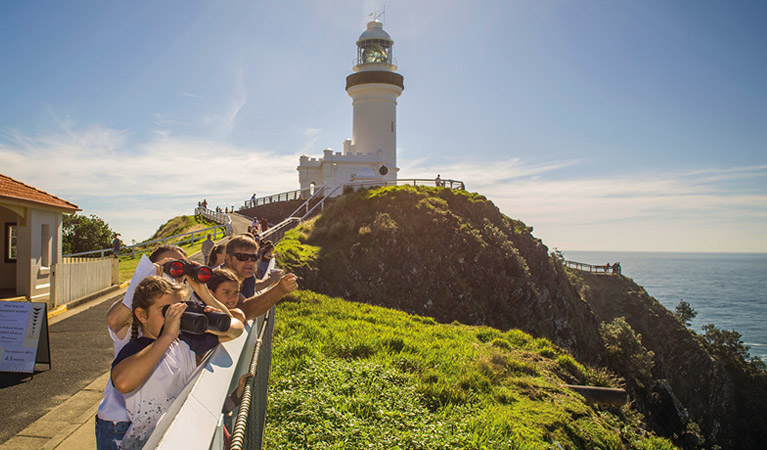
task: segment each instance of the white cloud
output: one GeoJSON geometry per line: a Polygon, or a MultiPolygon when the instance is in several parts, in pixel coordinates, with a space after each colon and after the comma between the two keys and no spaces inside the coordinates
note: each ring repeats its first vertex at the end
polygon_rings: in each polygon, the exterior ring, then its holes
{"type": "Polygon", "coordinates": [[[712,251],[767,251],[767,192],[764,188],[767,177],[767,165],[645,173],[588,178],[564,177],[556,170],[578,163],[574,161],[558,161],[528,166],[516,158],[492,163],[462,162],[438,167],[426,165],[424,160],[402,162],[401,179],[415,174],[441,173],[442,178],[459,178],[466,183],[467,189],[481,193],[491,200],[506,214],[535,227],[535,234],[552,247],[585,250],[712,251]]]}
{"type": "MultiPolygon", "coordinates": [[[[767,165],[645,173],[587,178],[563,177],[563,169],[578,165],[575,159],[529,165],[516,158],[486,164],[474,161],[435,166],[424,159],[401,160],[400,178],[430,178],[440,173],[443,179],[455,178],[465,182],[467,189],[484,194],[507,215],[525,221],[548,246],[572,250],[767,251],[767,193],[765,187],[767,165]]],[[[75,130],[69,122],[60,122],[61,129],[55,133],[30,137],[9,130],[0,146],[2,173],[78,204],[85,214],[98,214],[127,239],[145,240],[162,223],[176,215],[191,214],[196,203],[206,197],[210,205],[238,206],[255,192],[258,196],[298,189],[296,168],[299,154],[280,155],[254,147],[234,145],[220,140],[180,137],[163,130],[146,141],[135,143],[131,132],[95,126],[75,130]]],[[[304,136],[312,143],[319,133],[314,130],[304,130],[304,136]]]]}
{"type": "Polygon", "coordinates": [[[198,202],[206,197],[211,205],[238,206],[255,192],[261,195],[297,189],[297,171],[298,155],[279,155],[253,147],[240,147],[215,140],[175,137],[166,132],[159,132],[147,142],[133,143],[129,132],[94,126],[79,131],[66,126],[58,132],[43,136],[29,137],[9,132],[5,143],[0,143],[0,157],[4,174],[78,204],[85,214],[97,214],[128,239],[144,239],[162,223],[175,215],[191,213],[198,202]],[[147,222],[143,230],[133,231],[135,223],[147,222]]]}

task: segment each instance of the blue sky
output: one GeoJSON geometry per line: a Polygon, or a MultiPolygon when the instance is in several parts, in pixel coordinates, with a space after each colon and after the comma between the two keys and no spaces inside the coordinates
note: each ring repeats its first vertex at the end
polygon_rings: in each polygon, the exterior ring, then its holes
{"type": "MultiPolygon", "coordinates": [[[[568,250],[721,251],[767,251],[767,7],[765,2],[665,1],[396,1],[385,2],[385,28],[395,41],[394,56],[406,85],[398,105],[398,160],[401,178],[453,178],[493,200],[506,215],[525,221],[548,246],[568,250]]],[[[383,9],[383,1],[168,1],[0,2],[0,172],[60,196],[105,219],[127,241],[145,239],[170,216],[192,213],[196,202],[206,197],[211,204],[238,205],[252,194],[276,193],[298,188],[296,167],[301,153],[320,157],[324,148],[342,149],[342,141],[351,136],[351,100],[344,91],[345,77],[351,73],[356,41],[374,8],[383,9]]]]}

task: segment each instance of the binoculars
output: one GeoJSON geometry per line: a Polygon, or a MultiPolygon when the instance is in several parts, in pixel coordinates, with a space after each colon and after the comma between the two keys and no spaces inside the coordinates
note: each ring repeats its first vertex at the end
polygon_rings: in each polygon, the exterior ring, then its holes
{"type": "MultiPolygon", "coordinates": [[[[186,301],[187,308],[183,313],[181,317],[180,330],[190,334],[200,335],[209,330],[214,331],[227,332],[231,323],[231,317],[223,313],[214,311],[204,312],[205,306],[193,301],[186,301]]],[[[161,311],[164,317],[170,305],[165,305],[161,311]]]]}
{"type": "Polygon", "coordinates": [[[174,260],[165,264],[164,268],[164,272],[174,278],[180,278],[185,275],[189,275],[197,281],[201,283],[207,283],[210,279],[212,275],[212,270],[210,267],[202,265],[196,265],[183,260],[174,260]]]}

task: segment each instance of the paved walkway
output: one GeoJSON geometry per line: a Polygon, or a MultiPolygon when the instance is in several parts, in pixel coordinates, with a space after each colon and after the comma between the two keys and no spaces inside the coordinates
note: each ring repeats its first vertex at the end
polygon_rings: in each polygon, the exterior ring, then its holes
{"type": "Polygon", "coordinates": [[[3,425],[0,431],[0,449],[49,449],[58,448],[95,449],[94,416],[102,396],[113,354],[112,344],[105,327],[104,317],[112,303],[124,295],[125,287],[53,317],[49,321],[49,337],[51,352],[51,369],[36,373],[33,377],[23,374],[0,373],[0,409],[3,415],[3,425]]]}
{"type": "MultiPolygon", "coordinates": [[[[49,338],[52,364],[51,369],[36,373],[31,379],[27,374],[0,373],[0,412],[2,419],[0,430],[0,450],[64,449],[95,450],[95,415],[109,376],[109,368],[114,357],[112,343],[106,329],[105,316],[112,303],[123,296],[127,288],[127,282],[122,288],[61,313],[49,319],[49,338]]],[[[235,214],[232,218],[234,234],[246,231],[250,221],[235,214]]],[[[198,252],[189,259],[200,260],[202,255],[198,252]]]]}

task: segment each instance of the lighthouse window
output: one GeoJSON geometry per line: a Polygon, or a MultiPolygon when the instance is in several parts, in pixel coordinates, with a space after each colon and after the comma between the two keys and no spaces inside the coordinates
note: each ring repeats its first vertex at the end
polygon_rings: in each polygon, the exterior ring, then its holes
{"type": "Polygon", "coordinates": [[[390,42],[378,39],[371,39],[360,44],[359,49],[358,58],[360,63],[387,63],[391,61],[390,48],[390,42]]]}

